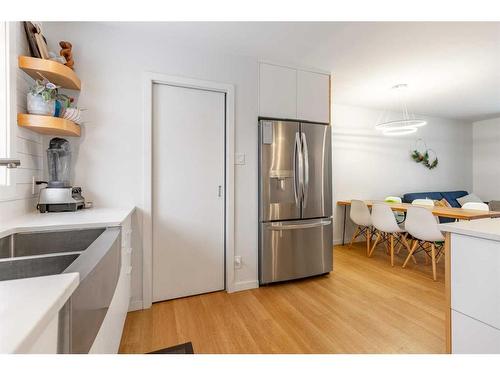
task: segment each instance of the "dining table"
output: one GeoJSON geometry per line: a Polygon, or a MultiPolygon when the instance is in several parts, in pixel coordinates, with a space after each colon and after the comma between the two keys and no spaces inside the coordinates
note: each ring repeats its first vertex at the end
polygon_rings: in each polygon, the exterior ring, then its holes
{"type": "MultiPolygon", "coordinates": [[[[473,220],[489,218],[496,218],[500,217],[500,211],[488,211],[451,207],[420,205],[418,207],[423,207],[428,209],[437,217],[449,218],[459,220],[473,220]]],[[[383,203],[388,205],[393,211],[405,213],[409,207],[416,206],[410,203],[397,203],[373,200],[362,200],[366,203],[369,208],[375,203],[383,203]]],[[[351,204],[351,200],[342,200],[337,201],[337,205],[344,208],[343,213],[342,245],[345,245],[345,237],[346,223],[347,209],[351,204]]]]}

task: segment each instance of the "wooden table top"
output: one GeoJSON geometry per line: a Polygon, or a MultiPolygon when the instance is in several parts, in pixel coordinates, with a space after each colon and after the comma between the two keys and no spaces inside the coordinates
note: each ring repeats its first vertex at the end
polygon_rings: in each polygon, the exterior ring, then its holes
{"type": "MultiPolygon", "coordinates": [[[[475,210],[451,207],[430,206],[420,205],[419,206],[431,210],[434,215],[440,217],[444,217],[462,220],[471,220],[489,218],[495,218],[500,217],[500,212],[496,211],[487,211],[475,210]]],[[[393,211],[406,212],[409,207],[415,206],[409,203],[391,203],[380,201],[364,200],[368,207],[371,207],[375,203],[384,203],[390,206],[393,211]]],[[[350,206],[352,201],[337,201],[337,205],[344,206],[350,206]]]]}

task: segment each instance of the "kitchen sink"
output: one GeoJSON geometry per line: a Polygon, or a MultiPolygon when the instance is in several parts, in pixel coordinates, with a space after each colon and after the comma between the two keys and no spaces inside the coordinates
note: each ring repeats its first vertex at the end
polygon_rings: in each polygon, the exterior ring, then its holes
{"type": "Polygon", "coordinates": [[[58,274],[62,273],[71,264],[78,258],[81,253],[85,250],[104,232],[106,228],[59,231],[17,233],[0,239],[0,281],[58,274]]]}
{"type": "Polygon", "coordinates": [[[101,228],[17,233],[0,238],[0,281],[51,275],[75,272],[79,274],[79,285],[65,305],[59,312],[58,329],[58,353],[88,353],[107,313],[118,282],[121,266],[121,256],[120,227],[101,228]]]}

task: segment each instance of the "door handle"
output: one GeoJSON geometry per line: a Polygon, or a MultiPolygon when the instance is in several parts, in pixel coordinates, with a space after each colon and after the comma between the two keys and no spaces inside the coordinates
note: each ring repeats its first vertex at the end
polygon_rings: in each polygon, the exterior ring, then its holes
{"type": "Polygon", "coordinates": [[[312,223],[300,224],[280,224],[274,223],[267,229],[274,231],[288,230],[303,229],[313,228],[318,227],[330,225],[333,222],[330,220],[320,220],[322,221],[312,223]]]}
{"type": "Polygon", "coordinates": [[[222,197],[222,185],[218,185],[218,197],[222,197]]]}
{"type": "Polygon", "coordinates": [[[303,177],[303,201],[302,203],[304,208],[306,207],[307,203],[308,194],[309,182],[309,166],[307,140],[305,133],[301,133],[302,142],[303,160],[304,158],[303,165],[304,170],[303,177]]]}
{"type": "Polygon", "coordinates": [[[302,184],[302,149],[300,139],[300,135],[298,131],[295,136],[295,143],[293,159],[294,177],[294,191],[295,201],[296,205],[299,205],[299,200],[301,200],[302,184]]]}

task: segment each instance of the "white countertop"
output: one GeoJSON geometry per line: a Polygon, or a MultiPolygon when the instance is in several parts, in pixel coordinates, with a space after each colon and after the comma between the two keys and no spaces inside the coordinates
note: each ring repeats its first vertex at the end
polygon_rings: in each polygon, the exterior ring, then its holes
{"type": "MultiPolygon", "coordinates": [[[[39,336],[71,295],[79,283],[79,273],[74,273],[64,274],[4,281],[0,281],[0,353],[22,353],[27,351],[36,341],[39,336]]],[[[35,231],[86,228],[105,226],[117,226],[122,224],[135,209],[133,206],[126,208],[93,208],[80,210],[76,212],[46,213],[33,212],[13,219],[9,221],[0,223],[0,238],[14,233],[35,231]]]]}
{"type": "Polygon", "coordinates": [[[103,226],[116,226],[121,224],[136,208],[131,206],[126,208],[97,208],[83,209],[75,212],[45,213],[34,212],[13,219],[7,222],[0,223],[0,238],[15,233],[31,231],[69,229],[103,226]]]}
{"type": "Polygon", "coordinates": [[[500,241],[500,218],[496,218],[494,219],[483,219],[467,221],[462,221],[450,223],[442,224],[439,226],[442,231],[466,235],[476,237],[498,241],[500,241]]]}
{"type": "Polygon", "coordinates": [[[0,353],[26,353],[36,341],[40,335],[65,303],[79,284],[79,273],[73,273],[63,274],[31,278],[5,281],[0,282],[0,353]]]}

